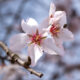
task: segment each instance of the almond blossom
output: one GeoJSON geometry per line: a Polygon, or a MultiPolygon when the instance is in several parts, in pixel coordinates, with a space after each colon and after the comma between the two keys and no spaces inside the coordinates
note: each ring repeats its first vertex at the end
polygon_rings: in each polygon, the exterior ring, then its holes
{"type": "Polygon", "coordinates": [[[56,7],[55,7],[54,3],[53,4],[52,2],[50,6],[49,17],[44,20],[40,26],[44,26],[44,30],[46,30],[50,35],[51,33],[51,35],[55,41],[57,46],[61,49],[62,49],[62,50],[64,54],[64,50],[62,44],[64,41],[68,41],[73,40],[73,36],[74,37],[71,31],[70,31],[66,28],[64,28],[66,25],[67,24],[66,15],[65,11],[56,11],[56,7]]]}
{"type": "Polygon", "coordinates": [[[61,52],[59,48],[55,45],[55,41],[50,37],[49,38],[47,34],[44,30],[40,29],[43,27],[40,27],[36,20],[32,19],[34,18],[30,18],[25,21],[23,19],[21,23],[22,28],[25,33],[20,33],[13,36],[10,40],[10,49],[17,52],[22,50],[24,48],[28,46],[27,50],[28,54],[28,56],[30,56],[32,64],[31,62],[31,64],[33,67],[42,55],[43,53],[43,51],[49,54],[56,54],[61,52]]]}

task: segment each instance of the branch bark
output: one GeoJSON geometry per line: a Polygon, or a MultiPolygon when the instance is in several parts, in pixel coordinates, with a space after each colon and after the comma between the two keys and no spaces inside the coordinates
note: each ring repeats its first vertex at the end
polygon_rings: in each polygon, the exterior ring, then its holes
{"type": "Polygon", "coordinates": [[[37,72],[29,67],[31,63],[31,60],[29,56],[26,62],[21,59],[17,54],[12,51],[1,41],[0,42],[0,47],[3,49],[13,62],[18,64],[28,70],[30,73],[35,75],[41,78],[43,75],[42,73],[37,72]]]}

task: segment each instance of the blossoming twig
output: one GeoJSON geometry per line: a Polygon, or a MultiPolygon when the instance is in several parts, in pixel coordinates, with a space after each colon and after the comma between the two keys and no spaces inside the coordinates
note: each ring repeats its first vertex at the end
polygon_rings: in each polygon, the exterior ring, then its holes
{"type": "Polygon", "coordinates": [[[13,52],[1,41],[0,42],[0,46],[6,53],[11,59],[13,62],[18,64],[22,66],[28,70],[31,74],[34,74],[39,77],[42,77],[44,75],[41,73],[37,72],[29,67],[30,63],[31,65],[31,60],[29,56],[26,62],[21,59],[17,54],[13,52]]]}

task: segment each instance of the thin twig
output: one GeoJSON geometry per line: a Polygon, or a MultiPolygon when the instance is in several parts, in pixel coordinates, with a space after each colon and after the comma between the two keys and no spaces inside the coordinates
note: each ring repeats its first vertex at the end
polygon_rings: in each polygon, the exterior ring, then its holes
{"type": "Polygon", "coordinates": [[[26,62],[21,59],[17,54],[13,52],[1,41],[0,42],[0,46],[6,53],[11,59],[13,62],[18,64],[25,68],[32,74],[34,74],[39,77],[42,77],[44,75],[41,73],[37,72],[29,67],[31,63],[31,60],[29,56],[26,62]]]}

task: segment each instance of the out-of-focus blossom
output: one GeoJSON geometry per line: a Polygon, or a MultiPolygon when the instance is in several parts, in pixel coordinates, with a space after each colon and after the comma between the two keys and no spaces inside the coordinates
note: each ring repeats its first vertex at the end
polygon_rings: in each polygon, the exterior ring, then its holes
{"type": "MultiPolygon", "coordinates": [[[[17,80],[18,78],[22,78],[25,77],[26,75],[28,75],[27,73],[22,70],[22,67],[18,66],[18,65],[9,65],[2,68],[0,71],[0,77],[1,77],[1,80],[17,80]],[[3,77],[1,77],[3,75],[3,77]],[[3,74],[4,74],[4,75],[3,74]]],[[[21,79],[22,80],[22,79],[21,79]]]]}
{"type": "Polygon", "coordinates": [[[59,48],[57,48],[57,45],[56,47],[55,42],[52,38],[48,37],[47,33],[45,33],[45,31],[40,29],[43,27],[39,27],[38,23],[32,18],[27,19],[26,21],[22,20],[22,24],[21,22],[22,28],[25,33],[21,33],[13,36],[10,40],[10,49],[14,51],[21,51],[24,47],[28,46],[27,53],[28,51],[28,56],[30,56],[32,61],[32,65],[33,67],[41,56],[42,56],[43,52],[43,51],[49,54],[56,54],[61,52],[59,48]]]}
{"type": "Polygon", "coordinates": [[[66,28],[65,27],[67,23],[66,17],[66,13],[63,11],[56,11],[55,12],[56,8],[55,6],[52,2],[50,6],[49,17],[44,20],[44,21],[45,22],[40,25],[46,24],[44,25],[45,27],[44,31],[46,28],[46,30],[50,35],[51,33],[51,35],[55,41],[57,46],[62,49],[63,53],[64,51],[62,44],[64,41],[73,40],[73,36],[74,37],[71,31],[70,31],[66,28]]]}

